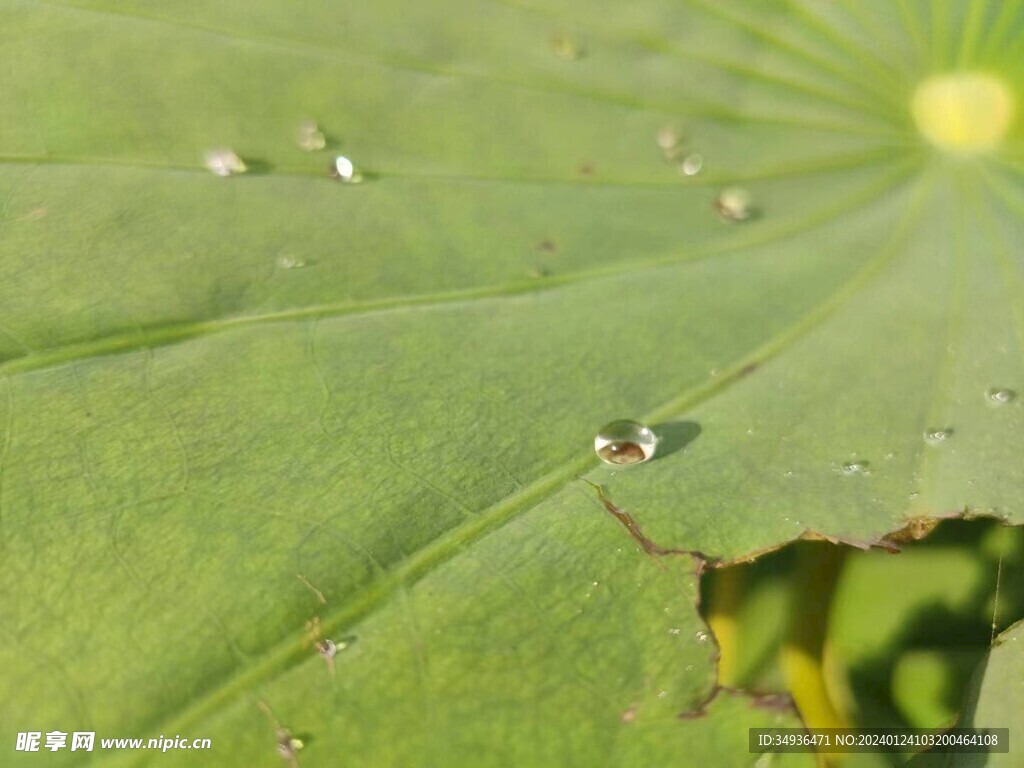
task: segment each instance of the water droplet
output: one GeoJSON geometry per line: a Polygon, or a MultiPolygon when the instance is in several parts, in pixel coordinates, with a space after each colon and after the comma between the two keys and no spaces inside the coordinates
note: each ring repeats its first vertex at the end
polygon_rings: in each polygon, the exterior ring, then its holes
{"type": "Polygon", "coordinates": [[[605,463],[626,465],[644,462],[651,458],[655,453],[657,438],[649,428],[637,422],[628,420],[617,420],[605,425],[595,437],[594,445],[596,453],[605,463]]]}
{"type": "Polygon", "coordinates": [[[567,35],[557,35],[551,39],[551,49],[556,58],[565,61],[575,61],[582,57],[583,53],[582,45],[567,35]]]}
{"type": "Polygon", "coordinates": [[[284,255],[278,258],[277,263],[278,267],[282,269],[295,269],[304,267],[306,266],[306,262],[291,255],[284,255]]]}
{"type": "Polygon", "coordinates": [[[919,494],[920,493],[916,491],[912,491],[909,495],[909,498],[912,500],[918,498],[919,494]]]}
{"type": "Polygon", "coordinates": [[[673,628],[669,629],[669,634],[675,636],[676,636],[680,635],[681,631],[679,628],[673,628]]]}
{"type": "Polygon", "coordinates": [[[896,454],[893,452],[887,452],[883,457],[887,460],[891,460],[895,458],[896,454]]]}
{"type": "Polygon", "coordinates": [[[791,469],[789,470],[788,470],[783,473],[783,477],[787,478],[791,478],[795,476],[795,471],[791,469]]]}
{"type": "Polygon", "coordinates": [[[1003,405],[1011,402],[1016,398],[1016,393],[1014,390],[1002,388],[991,388],[985,392],[986,400],[995,405],[1003,405]]]}
{"type": "Polygon", "coordinates": [[[706,643],[710,638],[710,634],[706,631],[700,630],[695,633],[695,640],[699,643],[706,643]]]}
{"type": "Polygon", "coordinates": [[[328,659],[332,659],[336,656],[339,649],[337,644],[333,641],[329,639],[317,641],[316,646],[317,652],[322,656],[328,659]]]}
{"type": "Polygon", "coordinates": [[[668,693],[666,690],[663,690],[658,693],[658,697],[659,699],[663,699],[667,697],[668,693]]]}
{"type": "Polygon", "coordinates": [[[702,155],[698,153],[693,153],[684,158],[680,164],[679,169],[682,174],[686,176],[695,176],[701,172],[704,163],[704,159],[702,155]]]}
{"type": "Polygon", "coordinates": [[[694,666],[692,664],[690,665],[686,665],[685,667],[685,671],[690,672],[694,670],[694,666]]]}
{"type": "Polygon", "coordinates": [[[941,429],[930,429],[925,432],[924,435],[925,442],[931,445],[939,445],[949,440],[953,434],[953,430],[950,428],[943,428],[941,429]]]}
{"type": "Polygon", "coordinates": [[[350,159],[344,156],[339,155],[335,159],[330,168],[330,175],[334,178],[345,183],[358,183],[362,181],[362,175],[355,169],[354,165],[350,159]]]}
{"type": "Polygon", "coordinates": [[[868,469],[869,465],[867,461],[851,461],[843,464],[840,468],[840,472],[844,475],[850,476],[855,475],[865,475],[869,473],[868,469]]]}
{"type": "Polygon", "coordinates": [[[297,144],[303,150],[309,152],[317,151],[323,149],[326,144],[326,140],[325,136],[319,129],[315,121],[309,120],[304,120],[299,126],[296,137],[297,144]]]}
{"type": "Polygon", "coordinates": [[[292,760],[296,757],[297,753],[303,749],[304,745],[303,741],[294,737],[285,729],[278,730],[278,738],[277,749],[280,756],[285,759],[292,760]]]}
{"type": "Polygon", "coordinates": [[[226,148],[219,148],[205,152],[204,159],[206,167],[217,176],[226,177],[246,172],[247,166],[233,150],[226,148]]]}
{"type": "Polygon", "coordinates": [[[666,125],[659,129],[656,140],[659,147],[663,150],[671,150],[678,146],[681,138],[679,132],[674,126],[666,125]]]}
{"type": "Polygon", "coordinates": [[[731,222],[740,222],[748,219],[752,216],[751,198],[750,193],[745,189],[737,187],[731,187],[721,191],[714,201],[714,208],[722,219],[731,222]]]}

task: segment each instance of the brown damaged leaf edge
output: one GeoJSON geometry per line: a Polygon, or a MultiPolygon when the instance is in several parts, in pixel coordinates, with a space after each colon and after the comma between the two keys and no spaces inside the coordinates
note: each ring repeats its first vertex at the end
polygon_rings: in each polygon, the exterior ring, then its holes
{"type": "MultiPolygon", "coordinates": [[[[925,539],[943,520],[991,518],[991,515],[973,515],[967,508],[941,515],[911,517],[901,528],[882,535],[875,541],[861,541],[822,534],[808,529],[794,539],[728,561],[708,555],[698,550],[663,547],[647,537],[631,515],[614,504],[608,496],[603,486],[581,477],[581,479],[597,491],[598,498],[606,510],[621,524],[648,555],[655,557],[670,555],[688,555],[696,560],[696,575],[699,581],[707,567],[718,568],[749,563],[761,556],[778,550],[799,540],[824,541],[840,546],[849,546],[864,550],[876,548],[898,555],[902,544],[925,539]]],[[[705,717],[709,706],[720,693],[746,697],[754,708],[791,713],[803,721],[790,693],[767,693],[745,690],[718,683],[718,669],[720,650],[717,638],[708,626],[716,651],[714,660],[716,681],[704,699],[691,709],[677,714],[679,720],[692,720],[705,717]]],[[[700,615],[700,592],[698,588],[695,607],[700,615]]],[[[631,722],[633,718],[623,715],[623,722],[631,722]]]]}
{"type": "Polygon", "coordinates": [[[598,497],[605,508],[612,516],[622,524],[648,555],[655,557],[669,555],[688,555],[694,557],[698,562],[698,575],[707,565],[718,561],[697,550],[691,550],[668,548],[660,546],[644,535],[639,526],[631,515],[618,507],[609,499],[603,487],[588,480],[582,479],[597,491],[598,497]]]}
{"type": "Polygon", "coordinates": [[[799,713],[796,707],[792,696],[787,693],[758,693],[716,683],[706,698],[693,709],[679,714],[677,717],[682,720],[689,720],[700,719],[708,714],[707,709],[719,694],[723,693],[748,699],[752,707],[769,711],[790,713],[799,717],[799,713]]]}

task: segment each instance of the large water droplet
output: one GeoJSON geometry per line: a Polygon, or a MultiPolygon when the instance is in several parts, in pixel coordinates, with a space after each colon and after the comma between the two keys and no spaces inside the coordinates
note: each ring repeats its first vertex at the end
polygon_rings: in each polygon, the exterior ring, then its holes
{"type": "Polygon", "coordinates": [[[596,453],[605,463],[626,465],[644,462],[653,457],[658,439],[649,428],[637,422],[628,420],[617,420],[605,425],[595,437],[594,445],[596,453]]]}
{"type": "Polygon", "coordinates": [[[731,187],[721,191],[714,201],[714,208],[722,219],[731,222],[741,222],[749,219],[752,215],[751,198],[750,193],[745,189],[737,187],[731,187]]]}
{"type": "Polygon", "coordinates": [[[930,429],[925,431],[924,436],[925,442],[930,445],[940,445],[948,441],[953,436],[953,430],[950,428],[943,428],[941,429],[930,429]]]}
{"type": "Polygon", "coordinates": [[[206,167],[217,176],[226,177],[246,172],[247,166],[235,152],[228,148],[219,148],[205,152],[204,159],[206,167]]]}
{"type": "Polygon", "coordinates": [[[354,165],[350,159],[344,156],[339,155],[335,159],[330,168],[330,175],[342,182],[347,183],[358,183],[362,181],[362,175],[355,169],[354,165]]]}
{"type": "Polygon", "coordinates": [[[1004,388],[991,388],[985,392],[986,400],[995,405],[1003,405],[1012,402],[1016,397],[1016,391],[1004,388]]]}

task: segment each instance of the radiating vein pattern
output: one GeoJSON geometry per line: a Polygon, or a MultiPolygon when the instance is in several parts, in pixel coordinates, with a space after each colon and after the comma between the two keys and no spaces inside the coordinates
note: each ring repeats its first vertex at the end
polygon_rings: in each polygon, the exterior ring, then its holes
{"type": "MultiPolygon", "coordinates": [[[[1024,393],[1021,157],[1019,121],[972,155],[921,137],[910,104],[921,81],[948,72],[986,72],[1020,95],[1019,12],[1012,4],[899,2],[519,0],[331,4],[269,0],[152,4],[131,0],[0,0],[0,497],[2,722],[31,730],[95,731],[102,736],[181,734],[213,738],[218,766],[279,765],[274,721],[307,739],[301,764],[505,766],[677,764],[680,753],[738,768],[754,760],[724,729],[798,723],[792,712],[762,708],[715,687],[715,648],[697,611],[697,561],[681,553],[653,559],[606,512],[586,481],[597,484],[659,547],[735,560],[811,533],[866,546],[913,517],[974,513],[1020,522],[1022,398],[993,401],[991,390],[1024,393]],[[696,435],[635,468],[601,466],[591,451],[595,429],[618,418],[645,419],[657,432],[696,435]],[[220,147],[239,155],[248,172],[221,179],[204,168],[204,153],[220,147]],[[364,173],[362,184],[340,184],[327,170],[340,153],[364,173]],[[295,132],[311,119],[325,135],[323,151],[299,147],[295,132]],[[326,638],[340,650],[328,666],[314,644],[326,638]],[[722,203],[725,194],[745,201],[742,217],[722,203]]],[[[195,765],[187,753],[67,752],[60,765],[195,765]]]]}

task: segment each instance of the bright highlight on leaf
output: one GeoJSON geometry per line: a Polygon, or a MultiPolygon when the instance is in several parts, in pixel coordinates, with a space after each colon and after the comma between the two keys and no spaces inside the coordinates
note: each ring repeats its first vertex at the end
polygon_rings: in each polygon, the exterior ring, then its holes
{"type": "Polygon", "coordinates": [[[912,112],[919,131],[929,142],[946,151],[963,154],[971,154],[992,149],[1004,138],[1014,119],[1015,106],[1013,95],[1003,80],[991,74],[966,72],[930,77],[917,88],[912,99],[912,112]]]}

